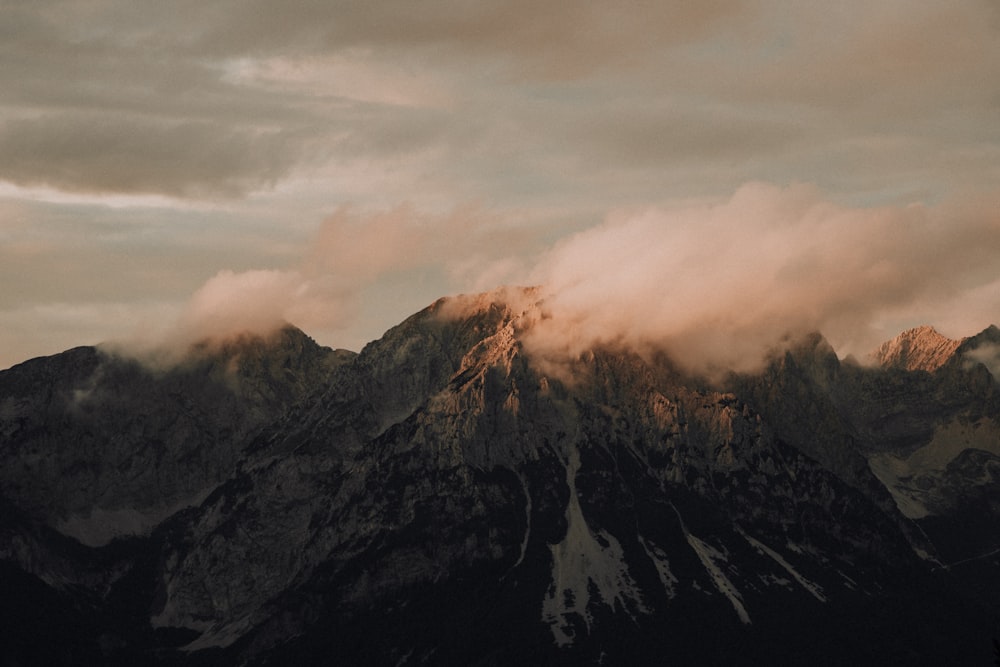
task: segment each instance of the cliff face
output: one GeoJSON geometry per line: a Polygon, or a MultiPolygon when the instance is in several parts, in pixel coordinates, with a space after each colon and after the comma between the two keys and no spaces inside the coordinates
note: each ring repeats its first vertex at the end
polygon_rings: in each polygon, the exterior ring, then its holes
{"type": "Polygon", "coordinates": [[[931,372],[939,368],[950,360],[963,341],[946,338],[930,326],[922,326],[904,332],[879,346],[870,356],[871,361],[880,367],[908,370],[922,370],[931,372]]]}
{"type": "Polygon", "coordinates": [[[850,485],[877,501],[888,491],[902,516],[918,522],[945,561],[977,557],[1000,548],[1000,524],[996,507],[1000,507],[1000,487],[996,482],[993,462],[1000,453],[1000,386],[991,371],[998,335],[995,326],[962,341],[948,341],[926,326],[905,332],[870,355],[876,367],[839,362],[823,342],[804,343],[774,360],[760,376],[739,378],[734,385],[774,428],[778,436],[821,462],[850,485]],[[971,522],[979,527],[959,539],[952,533],[951,526],[971,522]]]}
{"type": "MultiPolygon", "coordinates": [[[[3,456],[27,461],[13,479],[36,473],[22,450],[94,427],[87,414],[52,405],[105,368],[95,384],[120,404],[153,393],[162,412],[109,423],[148,431],[73,459],[98,468],[110,459],[112,471],[76,477],[58,502],[24,491],[14,497],[2,527],[13,546],[1,555],[20,572],[53,588],[69,610],[84,604],[71,590],[83,590],[99,615],[87,631],[105,642],[80,645],[107,660],[298,664],[333,658],[348,663],[632,662],[667,656],[682,664],[878,660],[988,656],[991,622],[982,602],[943,574],[939,544],[916,529],[897,490],[880,471],[879,456],[916,457],[939,422],[920,412],[943,395],[942,420],[993,419],[996,391],[977,368],[958,364],[937,371],[873,370],[842,364],[818,335],[790,349],[759,376],[733,378],[730,387],[713,389],[677,373],[667,361],[607,348],[546,365],[526,352],[521,339],[538,315],[537,294],[527,291],[443,300],[410,318],[352,358],[315,347],[290,330],[281,342],[238,348],[157,377],[81,349],[0,375],[1,400],[14,399],[19,422],[62,424],[43,439],[4,426],[3,456]],[[117,540],[97,550],[74,543],[65,517],[94,508],[162,508],[202,489],[194,506],[151,519],[148,536],[117,540]],[[155,475],[189,479],[171,494],[128,479],[123,450],[163,452],[147,461],[155,475]],[[187,416],[180,417],[173,382],[200,385],[185,392],[187,416]],[[111,479],[116,491],[104,497],[92,490],[111,479]]],[[[934,491],[953,500],[973,475],[985,493],[934,505],[919,521],[952,517],[988,501],[996,471],[989,452],[951,445],[955,455],[923,456],[943,465],[934,491]]],[[[52,453],[52,469],[73,465],[52,453]]]]}
{"type": "Polygon", "coordinates": [[[297,329],[287,328],[266,339],[247,337],[218,346],[195,347],[180,363],[164,369],[93,347],[76,348],[62,354],[28,361],[0,374],[0,433],[3,439],[3,463],[0,474],[3,495],[37,519],[89,545],[105,544],[115,536],[146,533],[163,519],[185,506],[197,504],[216,486],[231,475],[250,436],[327,381],[332,369],[346,360],[345,355],[321,348],[297,329]]]}

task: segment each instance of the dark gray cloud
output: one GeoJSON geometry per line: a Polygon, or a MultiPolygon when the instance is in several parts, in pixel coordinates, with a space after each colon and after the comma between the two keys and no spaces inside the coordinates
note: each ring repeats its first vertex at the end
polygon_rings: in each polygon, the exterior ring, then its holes
{"type": "Polygon", "coordinates": [[[131,5],[124,12],[121,3],[101,2],[88,18],[122,28],[128,35],[155,48],[178,48],[215,57],[254,54],[294,54],[339,51],[352,48],[388,49],[412,55],[414,50],[444,51],[449,56],[502,57],[513,70],[527,77],[573,77],[614,64],[638,61],[645,52],[696,40],[712,30],[715,25],[746,15],[748,3],[741,0],[706,0],[696,3],[653,3],[631,0],[608,6],[558,0],[544,3],[517,0],[471,3],[454,0],[431,0],[419,3],[396,0],[381,2],[294,0],[277,4],[266,0],[210,2],[192,2],[168,8],[131,5]]]}
{"type": "MultiPolygon", "coordinates": [[[[375,59],[386,67],[449,68],[475,61],[488,71],[496,62],[504,74],[531,79],[574,78],[628,61],[637,68],[644,52],[695,39],[717,22],[739,13],[742,3],[718,0],[669,9],[633,7],[599,8],[574,3],[338,2],[224,2],[130,3],[96,0],[85,2],[5,3],[0,83],[6,92],[0,107],[0,149],[7,158],[0,166],[0,178],[19,185],[42,185],[78,192],[156,193],[182,197],[231,196],[269,187],[288,176],[312,154],[331,159],[419,151],[439,137],[443,119],[414,108],[404,113],[384,99],[374,105],[343,86],[288,86],[298,67],[323,68],[314,58],[375,59]],[[260,64],[272,63],[283,59],[284,71],[260,78],[260,64]],[[246,65],[258,66],[251,76],[239,76],[246,65]]],[[[460,116],[452,124],[460,129],[471,121],[460,116]]]]}
{"type": "Polygon", "coordinates": [[[536,170],[566,197],[578,196],[571,182],[589,180],[597,168],[614,182],[620,169],[648,184],[675,179],[678,170],[716,173],[710,191],[731,190],[749,178],[804,179],[844,192],[862,184],[827,176],[823,160],[853,140],[847,160],[860,164],[885,153],[887,143],[905,144],[904,165],[936,155],[967,166],[954,179],[969,179],[996,159],[995,109],[1000,49],[996,6],[984,0],[920,6],[891,0],[820,8],[758,0],[591,5],[569,2],[386,2],[242,1],[152,3],[92,0],[85,2],[5,2],[0,75],[0,147],[14,158],[0,163],[0,180],[81,192],[156,193],[182,197],[235,196],[271,187],[325,162],[349,167],[353,161],[392,160],[395,167],[422,171],[459,195],[484,192],[495,201],[525,193],[525,183],[503,175],[536,170]],[[969,145],[992,147],[970,158],[969,145]]]}
{"type": "Polygon", "coordinates": [[[43,185],[62,190],[101,193],[158,193],[183,197],[192,196],[236,195],[246,191],[273,185],[301,160],[308,137],[287,131],[232,127],[220,121],[187,121],[115,114],[61,112],[45,114],[39,117],[9,120],[0,125],[0,155],[4,156],[3,173],[11,183],[27,186],[43,185]]]}

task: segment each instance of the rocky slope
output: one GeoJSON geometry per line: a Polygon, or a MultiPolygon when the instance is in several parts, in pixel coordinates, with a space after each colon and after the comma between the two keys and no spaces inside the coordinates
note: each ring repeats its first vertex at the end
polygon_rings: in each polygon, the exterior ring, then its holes
{"type": "MultiPolygon", "coordinates": [[[[153,375],[79,350],[0,373],[4,460],[20,461],[2,517],[4,578],[20,596],[49,595],[52,612],[39,622],[59,624],[74,652],[96,662],[184,664],[478,664],[539,663],[822,664],[986,660],[998,616],[997,600],[975,593],[970,577],[994,577],[1000,566],[982,553],[997,532],[979,534],[995,520],[997,387],[988,370],[959,346],[934,371],[861,367],[840,361],[819,335],[792,346],[759,375],[732,377],[724,388],[682,375],[666,359],[603,348],[554,364],[538,364],[521,342],[538,314],[536,292],[443,299],[394,328],[353,357],[318,348],[290,329],[278,344],[257,343],[253,364],[233,366],[224,350],[184,369],[153,375]],[[80,544],[71,518],[95,509],[144,511],[148,529],[100,546],[80,544]],[[93,385],[107,396],[101,419],[61,406],[103,366],[107,369],[93,385]],[[90,467],[52,497],[30,491],[45,470],[73,469],[90,467]],[[152,488],[127,462],[126,450],[138,452],[154,475],[191,480],[152,488]],[[59,447],[97,425],[106,434],[72,456],[59,447]],[[132,396],[156,396],[145,413],[125,408],[132,396]],[[191,490],[198,490],[195,505],[169,514],[191,490]],[[898,459],[914,466],[905,475],[884,473],[898,459]],[[196,377],[181,406],[174,387],[196,377]],[[23,451],[47,451],[40,466],[23,451]]],[[[28,633],[7,655],[52,657],[28,633]]]]}
{"type": "Polygon", "coordinates": [[[1000,389],[989,368],[979,360],[994,346],[998,331],[993,327],[963,341],[946,341],[927,326],[904,333],[883,345],[872,356],[880,365],[865,367],[839,360],[818,336],[789,350],[758,376],[737,379],[735,386],[775,429],[778,435],[823,463],[844,481],[876,500],[888,490],[900,513],[929,538],[938,556],[949,562],[979,557],[1000,548],[1000,523],[996,523],[1000,500],[994,461],[1000,453],[1000,389]],[[974,515],[979,528],[956,541],[948,526],[969,522],[974,515]]]}
{"type": "Polygon", "coordinates": [[[921,326],[904,332],[879,346],[870,356],[871,361],[884,368],[894,368],[912,371],[921,370],[931,372],[939,368],[952,358],[962,341],[950,339],[942,335],[931,326],[921,326]]]}
{"type": "Polygon", "coordinates": [[[142,534],[181,508],[199,503],[212,489],[231,475],[250,436],[328,380],[332,370],[349,359],[351,354],[322,348],[295,328],[286,328],[269,339],[247,337],[216,345],[195,347],[182,361],[165,369],[94,347],[77,348],[55,356],[32,360],[0,373],[0,435],[4,447],[0,483],[5,497],[35,518],[93,547],[120,535],[142,534]]]}

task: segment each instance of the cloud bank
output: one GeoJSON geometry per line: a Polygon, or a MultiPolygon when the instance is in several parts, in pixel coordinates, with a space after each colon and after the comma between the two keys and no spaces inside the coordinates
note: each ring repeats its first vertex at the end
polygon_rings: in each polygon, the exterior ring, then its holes
{"type": "Polygon", "coordinates": [[[472,207],[434,216],[404,206],[368,215],[341,208],[322,224],[298,265],[284,270],[221,271],[199,288],[156,344],[180,350],[203,340],[218,340],[247,331],[266,334],[289,322],[313,333],[347,328],[359,317],[366,289],[389,275],[433,270],[444,273],[453,291],[487,290],[514,281],[541,285],[543,315],[525,334],[529,352],[556,363],[601,345],[647,352],[660,349],[688,371],[711,374],[755,369],[779,343],[816,330],[824,334],[840,354],[863,358],[874,346],[911,325],[930,323],[956,338],[975,333],[1000,317],[1000,201],[992,196],[927,206],[852,208],[832,203],[816,187],[748,183],[722,202],[614,213],[604,223],[556,242],[533,265],[525,260],[525,250],[539,243],[534,232],[472,207]]]}
{"type": "MultiPolygon", "coordinates": [[[[337,332],[355,323],[364,309],[366,296],[376,283],[398,276],[403,280],[440,281],[443,290],[458,285],[473,289],[487,289],[524,268],[523,254],[538,242],[539,229],[472,207],[462,207],[445,214],[424,213],[406,205],[379,212],[359,212],[343,206],[323,222],[295,265],[284,269],[221,270],[200,286],[172,318],[148,321],[129,338],[118,345],[120,349],[169,360],[179,358],[192,344],[225,340],[243,333],[266,335],[289,323],[336,342],[337,332]]],[[[422,301],[411,305],[413,311],[428,304],[422,301]]],[[[411,313],[395,313],[399,320],[411,313]]]]}
{"type": "Polygon", "coordinates": [[[862,356],[903,324],[930,322],[947,331],[976,332],[1000,316],[1000,205],[996,198],[928,206],[849,208],[829,203],[816,188],[803,185],[786,188],[752,182],[740,188],[727,202],[611,216],[605,223],[557,244],[533,274],[546,287],[545,316],[529,334],[529,349],[548,358],[571,357],[597,345],[666,350],[676,362],[693,371],[751,370],[782,338],[820,330],[840,353],[862,356]]]}
{"type": "Polygon", "coordinates": [[[679,190],[724,193],[749,177],[782,180],[789,173],[837,189],[921,190],[954,173],[952,184],[996,173],[995,105],[1000,54],[1000,10],[989,0],[918,4],[893,0],[825,6],[761,0],[706,0],[695,3],[620,2],[606,5],[512,0],[469,4],[448,0],[367,2],[175,2],[159,6],[110,0],[4,3],[0,115],[0,181],[81,193],[155,194],[181,198],[235,198],[270,188],[316,170],[404,162],[412,182],[475,194],[524,195],[525,175],[553,190],[589,192],[591,179],[616,186],[601,191],[607,197],[624,187],[651,190],[671,181],[679,190]],[[951,163],[943,170],[927,162],[931,158],[951,163]],[[628,185],[613,181],[628,171],[628,185]]]}
{"type": "Polygon", "coordinates": [[[298,259],[288,267],[218,271],[167,319],[170,309],[151,309],[125,348],[175,358],[197,342],[222,340],[245,331],[265,335],[290,322],[326,343],[343,347],[341,333],[356,325],[368,308],[386,307],[386,328],[443,294],[489,290],[505,284],[541,284],[544,315],[527,333],[528,351],[554,361],[572,358],[595,346],[620,346],[643,352],[662,349],[687,370],[711,374],[724,370],[751,370],[782,340],[813,331],[823,332],[840,354],[862,358],[879,343],[910,326],[927,323],[956,338],[974,334],[1000,317],[1000,196],[955,199],[935,205],[852,207],[837,204],[815,186],[747,183],[726,200],[614,212],[604,222],[546,245],[544,228],[474,206],[445,213],[426,213],[407,205],[376,212],[340,208],[322,223],[298,259]],[[390,293],[414,284],[422,286],[397,302],[390,293]]]}

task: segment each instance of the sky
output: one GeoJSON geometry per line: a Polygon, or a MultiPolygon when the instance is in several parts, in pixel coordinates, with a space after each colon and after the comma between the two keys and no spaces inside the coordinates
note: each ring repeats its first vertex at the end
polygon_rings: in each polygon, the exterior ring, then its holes
{"type": "Polygon", "coordinates": [[[956,338],[1000,322],[1000,5],[993,0],[850,0],[838,3],[719,0],[656,2],[283,1],[0,0],[0,368],[79,345],[117,340],[180,341],[291,321],[324,345],[355,350],[440,296],[516,284],[545,284],[563,349],[574,351],[596,343],[668,340],[678,353],[726,364],[793,330],[819,328],[841,353],[861,353],[908,326],[927,323],[956,338]]]}

